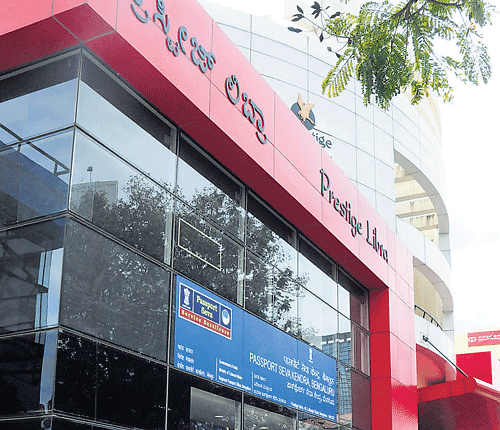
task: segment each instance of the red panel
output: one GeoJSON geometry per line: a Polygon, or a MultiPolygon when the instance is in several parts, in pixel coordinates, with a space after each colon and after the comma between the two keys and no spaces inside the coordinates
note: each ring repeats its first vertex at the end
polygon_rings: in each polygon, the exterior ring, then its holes
{"type": "MultiPolygon", "coordinates": [[[[176,57],[167,49],[165,35],[153,22],[141,23],[134,15],[130,6],[130,1],[120,0],[118,11],[117,32],[130,46],[129,51],[138,51],[132,54],[138,63],[147,62],[160,73],[156,75],[144,74],[142,69],[137,69],[137,64],[130,63],[129,57],[107,43],[100,46],[100,51],[106,51],[106,58],[110,61],[115,70],[123,69],[133,76],[135,82],[140,80],[141,92],[146,93],[154,100],[158,100],[160,109],[168,108],[166,113],[181,126],[208,117],[209,111],[210,84],[207,73],[202,73],[198,67],[194,65],[189,56],[181,53],[176,57]],[[174,94],[164,92],[164,86],[176,88],[174,94]],[[194,110],[200,111],[197,115],[194,110]]],[[[185,17],[185,12],[182,21],[172,18],[170,27],[173,38],[177,33],[179,22],[183,23],[187,28],[190,37],[200,34],[199,42],[205,45],[210,45],[210,39],[204,35],[202,30],[206,30],[207,24],[211,29],[211,21],[203,25],[185,17]]],[[[150,2],[149,12],[154,14],[154,2],[150,2]]],[[[185,2],[181,2],[184,8],[189,8],[185,2]]],[[[201,7],[196,3],[194,9],[201,7]]],[[[193,9],[193,17],[197,15],[193,9]]]]}
{"type": "MultiPolygon", "coordinates": [[[[100,17],[100,20],[105,21],[110,28],[115,28],[117,12],[117,8],[118,0],[112,0],[104,1],[100,0],[53,0],[53,14],[59,18],[59,16],[63,16],[65,12],[70,11],[73,15],[72,9],[75,11],[87,10],[88,15],[82,15],[82,18],[88,16],[96,15],[100,17]]],[[[78,37],[97,31],[101,24],[97,24],[96,29],[92,29],[91,27],[96,24],[93,20],[87,23],[79,23],[74,19],[66,15],[68,20],[67,23],[71,26],[69,29],[77,34],[78,37]],[[89,27],[85,30],[85,24],[89,27]]],[[[125,2],[130,5],[132,0],[125,2]]],[[[81,38],[86,40],[86,36],[81,38]]]]}
{"type": "Polygon", "coordinates": [[[72,36],[58,23],[52,18],[48,18],[34,24],[9,33],[0,37],[0,58],[2,59],[0,65],[0,71],[7,70],[11,68],[19,66],[78,44],[78,40],[72,36]]]}
{"type": "Polygon", "coordinates": [[[418,429],[418,390],[413,386],[406,386],[393,381],[393,387],[392,394],[395,410],[395,414],[397,417],[397,426],[394,426],[395,429],[418,429]]]}
{"type": "MultiPolygon", "coordinates": [[[[97,37],[113,30],[116,22],[116,3],[112,2],[100,2],[96,5],[101,6],[99,9],[103,9],[102,5],[106,6],[105,10],[97,12],[90,6],[86,3],[68,10],[58,13],[54,11],[54,17],[73,33],[79,39],[83,41],[97,37]]],[[[82,1],[69,1],[67,0],[63,3],[82,3],[82,1]]],[[[63,10],[63,8],[54,6],[54,10],[63,10]]],[[[59,7],[62,0],[55,0],[59,7]]]]}
{"type": "MultiPolygon", "coordinates": [[[[211,74],[212,83],[219,89],[222,94],[226,94],[226,79],[234,75],[237,77],[240,97],[237,106],[241,113],[243,104],[242,95],[245,92],[251,100],[255,103],[262,112],[264,117],[264,128],[267,139],[271,142],[275,143],[275,95],[274,91],[253,67],[239,50],[229,39],[219,27],[214,22],[213,33],[213,51],[217,58],[217,62],[211,74]]],[[[239,122],[226,125],[226,131],[237,133],[237,130],[230,130],[231,126],[235,129],[239,129],[239,122]]],[[[237,97],[236,87],[231,91],[232,97],[237,97]]],[[[253,134],[255,139],[256,124],[255,122],[253,134]]],[[[249,107],[245,108],[248,112],[249,107]]]]}
{"type": "MultiPolygon", "coordinates": [[[[281,100],[277,97],[275,108],[275,116],[280,119],[275,126],[275,146],[300,172],[305,178],[314,185],[317,191],[321,192],[320,187],[320,172],[322,165],[321,159],[323,150],[317,143],[310,133],[298,119],[288,106],[281,100]]],[[[352,201],[353,206],[356,205],[356,201],[352,201]]]]}
{"type": "Polygon", "coordinates": [[[397,357],[397,348],[391,349],[391,334],[387,331],[382,333],[371,333],[370,338],[370,374],[372,378],[384,378],[391,377],[391,358],[388,353],[390,350],[395,360],[397,357]]]}
{"type": "Polygon", "coordinates": [[[321,218],[321,197],[313,185],[308,182],[280,152],[275,150],[275,178],[278,183],[291,194],[291,195],[300,205],[292,204],[288,198],[274,207],[290,220],[303,229],[309,225],[317,225],[321,218]]]}
{"type": "MultiPolygon", "coordinates": [[[[220,156],[222,160],[228,159],[232,171],[249,185],[254,186],[257,182],[268,181],[274,174],[274,167],[275,161],[274,148],[271,142],[262,145],[257,137],[255,128],[242,113],[241,106],[236,106],[231,103],[226,94],[221,93],[213,84],[211,90],[210,113],[211,119],[228,137],[232,141],[230,145],[237,146],[239,152],[244,152],[250,157],[245,164],[234,162],[238,160],[231,160],[233,151],[225,149],[217,148],[218,143],[215,141],[211,148],[207,148],[215,155],[220,156]],[[249,175],[245,173],[249,169],[253,170],[249,164],[255,164],[259,165],[261,169],[265,171],[266,175],[249,175]]],[[[200,142],[203,142],[209,136],[205,133],[200,142]]],[[[190,129],[189,125],[186,130],[190,129]]]]}
{"type": "MultiPolygon", "coordinates": [[[[358,235],[360,258],[386,285],[388,284],[389,268],[389,264],[383,257],[383,252],[376,250],[377,246],[387,250],[387,226],[383,220],[360,193],[358,193],[358,221],[362,223],[363,227],[363,235],[358,235]],[[373,235],[376,230],[376,237],[373,235]],[[370,230],[367,229],[369,223],[370,230]],[[367,238],[371,242],[367,243],[367,238]]],[[[390,256],[388,255],[390,261],[390,256]]]]}
{"type": "Polygon", "coordinates": [[[389,289],[385,288],[374,290],[370,290],[369,295],[369,305],[370,331],[371,333],[386,332],[390,330],[389,301],[389,289]]]}
{"type": "MultiPolygon", "coordinates": [[[[35,1],[29,0],[2,0],[1,6],[0,35],[2,35],[43,20],[52,16],[52,0],[39,0],[35,1]]],[[[40,42],[40,39],[35,39],[36,43],[40,42]]],[[[0,46],[4,46],[3,41],[0,46]]]]}
{"type": "Polygon", "coordinates": [[[399,377],[398,379],[403,385],[411,387],[416,387],[416,362],[415,360],[416,352],[407,345],[400,340],[398,340],[398,357],[399,377]]]}

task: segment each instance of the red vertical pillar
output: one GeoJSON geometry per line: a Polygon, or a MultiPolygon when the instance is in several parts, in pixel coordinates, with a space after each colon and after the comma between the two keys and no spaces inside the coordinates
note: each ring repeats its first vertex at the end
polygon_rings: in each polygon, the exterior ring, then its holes
{"type": "Polygon", "coordinates": [[[418,429],[418,397],[416,371],[416,354],[414,318],[413,267],[411,256],[403,245],[395,238],[396,244],[395,249],[396,255],[389,268],[389,285],[385,288],[371,290],[369,295],[370,323],[371,397],[372,430],[403,429],[418,429]]]}

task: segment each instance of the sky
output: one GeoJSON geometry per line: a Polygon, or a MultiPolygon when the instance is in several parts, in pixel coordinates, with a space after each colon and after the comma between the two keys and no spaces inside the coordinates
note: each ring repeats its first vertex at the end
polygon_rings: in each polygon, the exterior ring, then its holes
{"type": "Polygon", "coordinates": [[[486,85],[475,86],[455,83],[455,100],[452,104],[441,105],[443,146],[447,185],[447,206],[451,224],[452,274],[454,303],[455,333],[465,333],[500,328],[500,278],[497,273],[500,266],[500,204],[499,193],[496,187],[500,185],[500,110],[495,102],[500,96],[500,14],[495,14],[494,25],[484,31],[484,36],[492,61],[492,77],[486,85]]]}
{"type": "MultiPolygon", "coordinates": [[[[500,96],[500,12],[493,17],[496,25],[488,27],[484,32],[484,41],[488,46],[492,61],[493,75],[488,84],[477,86],[453,82],[455,97],[453,103],[440,103],[442,127],[442,142],[445,168],[447,209],[450,217],[452,272],[452,291],[454,302],[455,333],[465,333],[490,329],[500,329],[500,278],[497,274],[500,263],[500,191],[495,190],[500,184],[500,110],[495,103],[500,96]]],[[[210,0],[210,1],[258,15],[269,14],[277,21],[281,21],[284,3],[291,0],[210,0]]]]}

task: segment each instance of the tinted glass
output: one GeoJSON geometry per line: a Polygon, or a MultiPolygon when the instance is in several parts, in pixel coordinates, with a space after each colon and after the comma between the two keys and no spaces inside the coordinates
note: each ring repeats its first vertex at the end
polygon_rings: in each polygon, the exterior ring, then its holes
{"type": "Polygon", "coordinates": [[[369,333],[365,330],[358,326],[352,323],[353,347],[353,352],[354,368],[366,374],[370,374],[369,339],[369,333]]]}
{"type": "Polygon", "coordinates": [[[47,418],[25,419],[19,419],[7,421],[0,421],[0,430],[54,430],[54,427],[52,427],[52,418],[47,418]]]}
{"type": "Polygon", "coordinates": [[[170,258],[169,250],[171,233],[172,199],[168,192],[90,139],[78,132],[75,145],[74,166],[71,190],[71,209],[110,233],[161,261],[169,262],[170,258]]]}
{"type": "Polygon", "coordinates": [[[243,239],[244,211],[241,206],[243,192],[242,187],[232,180],[225,174],[211,163],[199,152],[186,142],[181,141],[180,156],[178,168],[177,186],[176,190],[180,197],[192,206],[200,213],[209,218],[222,228],[239,238],[243,239]]]}
{"type": "Polygon", "coordinates": [[[56,343],[57,333],[49,331],[37,334],[0,339],[0,391],[2,395],[2,402],[0,402],[0,415],[8,415],[38,412],[50,412],[52,408],[54,373],[55,374],[56,343]]]}
{"type": "Polygon", "coordinates": [[[270,322],[273,322],[273,314],[275,286],[275,268],[262,262],[258,259],[249,256],[246,260],[245,291],[245,309],[270,322]]]}
{"type": "Polygon", "coordinates": [[[294,241],[294,232],[275,215],[255,199],[249,195],[248,202],[247,225],[247,232],[246,241],[248,248],[262,257],[264,261],[274,264],[289,276],[294,276],[297,270],[297,252],[292,245],[294,241]]]}
{"type": "Polygon", "coordinates": [[[338,329],[337,324],[337,312],[332,308],[308,291],[303,288],[299,295],[299,312],[300,336],[303,340],[321,350],[323,345],[327,343],[329,338],[337,333],[338,329]]]}
{"type": "Polygon", "coordinates": [[[300,281],[306,288],[314,293],[330,305],[337,309],[337,284],[332,277],[332,270],[330,266],[329,274],[326,273],[312,261],[301,253],[299,256],[299,277],[300,281]]]}
{"type": "Polygon", "coordinates": [[[132,356],[105,346],[100,345],[98,351],[96,415],[96,419],[124,425],[149,430],[163,429],[165,425],[167,374],[167,369],[155,363],[132,356]]]}
{"type": "Polygon", "coordinates": [[[339,359],[345,363],[349,365],[351,364],[352,348],[352,340],[351,325],[351,321],[343,316],[344,315],[339,314],[339,326],[338,345],[338,349],[339,359]]]}
{"type": "Polygon", "coordinates": [[[61,323],[98,337],[155,357],[165,360],[166,354],[169,277],[170,273],[119,245],[73,221],[69,221],[67,231],[61,304],[61,323]]]}
{"type": "Polygon", "coordinates": [[[101,427],[92,426],[89,424],[85,424],[74,422],[69,420],[65,420],[57,418],[53,418],[52,424],[52,428],[49,430],[98,430],[103,428],[101,427]]]}
{"type": "Polygon", "coordinates": [[[337,395],[338,401],[338,414],[339,418],[338,421],[342,423],[349,423],[352,418],[352,394],[351,371],[349,368],[341,363],[338,363],[337,395]]]}
{"type": "Polygon", "coordinates": [[[371,397],[370,378],[363,376],[356,372],[351,372],[352,394],[352,417],[353,427],[365,430],[371,429],[371,397]]]}
{"type": "Polygon", "coordinates": [[[335,424],[322,418],[319,418],[313,415],[308,414],[300,411],[298,414],[298,430],[325,430],[335,428],[335,424]]]}
{"type": "Polygon", "coordinates": [[[171,370],[169,374],[168,419],[167,430],[241,430],[241,394],[221,385],[215,384],[210,381],[196,378],[186,374],[171,370]]]}
{"type": "Polygon", "coordinates": [[[95,413],[96,379],[97,351],[97,347],[96,343],[81,337],[64,333],[60,333],[58,342],[57,363],[56,382],[54,404],[54,409],[76,415],[93,418],[95,413]]]}
{"type": "Polygon", "coordinates": [[[64,210],[67,206],[73,137],[73,132],[67,132],[45,138],[7,147],[0,146],[0,226],[7,225],[44,215],[55,213],[64,210]]]}
{"type": "Polygon", "coordinates": [[[154,113],[115,80],[84,56],[81,82],[79,92],[77,123],[87,130],[98,139],[168,188],[172,188],[175,180],[175,156],[173,152],[175,145],[175,129],[154,113]]]}
{"type": "Polygon", "coordinates": [[[9,332],[33,329],[56,325],[58,320],[60,287],[63,255],[64,219],[36,224],[31,226],[0,232],[0,332],[9,332]]]}
{"type": "Polygon", "coordinates": [[[243,429],[246,430],[262,429],[285,430],[294,430],[294,418],[290,416],[284,415],[249,404],[244,404],[244,424],[243,429]]]}
{"type": "Polygon", "coordinates": [[[242,304],[243,296],[243,247],[230,239],[220,231],[212,226],[185,205],[178,204],[176,210],[176,224],[174,264],[175,269],[185,274],[203,287],[207,288],[232,301],[242,304]]]}
{"type": "Polygon", "coordinates": [[[6,144],[19,142],[33,136],[69,125],[74,124],[77,82],[76,78],[79,60],[79,56],[73,55],[24,71],[6,77],[0,81],[0,147],[6,144]]]}

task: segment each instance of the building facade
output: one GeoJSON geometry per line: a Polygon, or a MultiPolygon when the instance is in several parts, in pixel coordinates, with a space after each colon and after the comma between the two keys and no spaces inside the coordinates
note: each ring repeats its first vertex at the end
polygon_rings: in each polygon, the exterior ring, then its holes
{"type": "MultiPolygon", "coordinates": [[[[454,384],[455,393],[481,396],[469,377],[458,381],[453,368],[428,345],[447,347],[451,302],[441,265],[447,258],[446,218],[427,182],[434,171],[421,163],[438,130],[430,109],[416,116],[406,104],[387,113],[359,106],[355,87],[340,101],[315,100],[310,69],[307,90],[258,68],[256,47],[236,46],[226,34],[233,32],[258,41],[256,26],[246,30],[213,18],[195,1],[118,0],[114,2],[42,0],[36,3],[7,1],[0,25],[0,299],[0,384],[5,400],[0,407],[0,429],[227,429],[351,429],[423,428],[442,405],[441,384],[454,384]],[[314,104],[314,129],[308,130],[297,114],[305,104],[314,104]],[[426,227],[418,216],[433,207],[426,227]],[[406,216],[414,225],[399,223],[406,216]],[[338,123],[327,118],[334,111],[338,123]]],[[[307,63],[314,61],[310,51],[305,51],[307,63]]]]}

